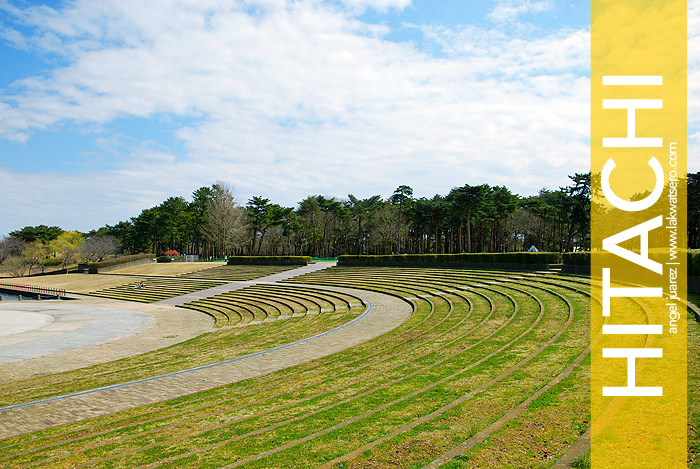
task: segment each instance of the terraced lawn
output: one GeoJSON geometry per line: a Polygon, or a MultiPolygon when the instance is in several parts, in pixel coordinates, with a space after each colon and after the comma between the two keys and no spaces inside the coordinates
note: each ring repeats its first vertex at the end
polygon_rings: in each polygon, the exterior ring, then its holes
{"type": "MultiPolygon", "coordinates": [[[[688,422],[688,468],[700,468],[700,320],[695,313],[689,311],[687,320],[688,328],[688,422]]],[[[700,295],[696,294],[689,294],[689,300],[696,305],[700,305],[700,295]]]]}
{"type": "Polygon", "coordinates": [[[218,286],[227,283],[223,281],[178,279],[165,277],[139,277],[130,281],[129,283],[113,287],[90,292],[86,295],[129,301],[133,301],[146,303],[150,303],[218,286]]]}
{"type": "Polygon", "coordinates": [[[292,286],[272,285],[259,285],[187,303],[183,307],[200,311],[213,317],[217,327],[254,324],[288,319],[361,307],[362,303],[357,299],[338,293],[301,288],[292,286]]]}
{"type": "Polygon", "coordinates": [[[550,467],[588,427],[587,347],[589,340],[589,310],[588,281],[579,278],[446,269],[362,268],[332,268],[293,279],[285,285],[261,286],[187,305],[209,311],[224,328],[186,343],[189,348],[165,350],[113,364],[111,369],[90,369],[0,388],[2,400],[20,402],[52,392],[55,385],[87,387],[144,373],[141,368],[163,372],[206,354],[208,360],[278,344],[295,335],[311,333],[310,327],[325,318],[335,325],[358,311],[350,299],[305,291],[300,283],[340,286],[379,291],[400,297],[414,305],[412,318],[391,332],[341,353],[258,378],[105,417],[0,441],[0,465],[50,467],[315,467],[338,468],[383,467],[423,467],[444,454],[462,447],[446,467],[550,467]],[[234,336],[239,342],[232,352],[227,338],[234,336]],[[91,381],[93,373],[102,378],[91,381]]]}

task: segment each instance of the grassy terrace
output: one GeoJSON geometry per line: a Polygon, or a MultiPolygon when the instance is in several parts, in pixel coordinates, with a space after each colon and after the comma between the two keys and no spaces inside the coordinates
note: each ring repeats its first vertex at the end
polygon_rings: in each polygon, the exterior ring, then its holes
{"type": "MultiPolygon", "coordinates": [[[[300,282],[378,290],[405,298],[414,305],[414,316],[392,332],[341,353],[272,374],[158,404],[0,442],[0,465],[50,467],[334,467],[421,467],[465,441],[474,443],[446,467],[550,467],[588,427],[588,365],[585,351],[589,336],[588,283],[576,278],[444,269],[333,268],[294,279],[289,285],[300,282]],[[520,411],[513,411],[530,396],[537,396],[520,411]],[[482,444],[476,440],[482,430],[491,434],[482,444]],[[506,421],[497,429],[494,423],[506,415],[506,421]],[[555,377],[562,381],[547,389],[555,377]]],[[[178,356],[183,361],[215,349],[228,350],[218,344],[230,334],[247,334],[252,344],[277,345],[284,330],[298,325],[299,333],[321,318],[342,315],[346,308],[324,313],[336,299],[314,300],[309,292],[294,297],[286,290],[285,304],[272,302],[265,287],[252,295],[229,302],[228,323],[262,321],[261,325],[219,329],[178,356]],[[322,314],[296,316],[301,307],[317,308],[322,314]],[[256,297],[261,310],[242,308],[256,297]]],[[[24,401],[35,396],[28,389],[41,384],[47,392],[52,389],[47,377],[2,388],[3,400],[24,401]]],[[[143,365],[157,363],[159,372],[173,359],[173,351],[164,350],[160,356],[130,358],[143,365]]],[[[91,376],[90,369],[63,375],[63,382],[91,376]]],[[[241,350],[253,351],[254,346],[240,342],[241,350]]]]}
{"type": "Polygon", "coordinates": [[[121,300],[147,303],[151,303],[173,297],[222,285],[227,282],[222,281],[182,279],[162,277],[136,277],[129,283],[88,293],[88,295],[121,300]],[[136,287],[143,281],[143,288],[136,287]]]}
{"type": "MultiPolygon", "coordinates": [[[[694,313],[689,312],[687,321],[688,327],[688,340],[687,344],[688,350],[688,441],[688,468],[700,468],[700,323],[694,313]]],[[[695,304],[700,306],[700,295],[690,293],[688,299],[695,304]]]]}
{"type": "Polygon", "coordinates": [[[253,324],[302,317],[309,315],[343,311],[363,306],[360,301],[349,296],[336,293],[288,286],[268,285],[261,285],[247,288],[188,303],[181,307],[197,310],[209,315],[214,318],[216,327],[253,324]]]}

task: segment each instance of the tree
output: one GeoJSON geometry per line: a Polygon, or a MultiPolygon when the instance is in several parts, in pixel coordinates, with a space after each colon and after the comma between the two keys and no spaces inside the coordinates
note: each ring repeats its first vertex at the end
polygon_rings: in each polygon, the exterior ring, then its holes
{"type": "Polygon", "coordinates": [[[84,242],[83,236],[78,231],[69,231],[61,234],[60,236],[50,243],[50,250],[57,253],[63,258],[63,269],[66,269],[68,265],[79,261],[80,250],[84,242]]]}
{"type": "Polygon", "coordinates": [[[61,234],[64,232],[59,226],[53,226],[39,225],[37,226],[27,226],[17,231],[10,232],[10,236],[21,239],[26,242],[31,242],[39,240],[47,243],[56,239],[61,234]]]}
{"type": "Polygon", "coordinates": [[[265,234],[270,225],[270,217],[271,207],[270,200],[261,196],[255,196],[248,201],[246,208],[246,218],[249,225],[252,236],[250,254],[255,255],[255,248],[258,235],[260,235],[260,242],[257,254],[259,254],[265,234]]]}
{"type": "Polygon", "coordinates": [[[95,236],[88,237],[85,241],[81,251],[82,260],[89,262],[101,261],[108,255],[117,253],[119,245],[119,242],[116,237],[107,235],[95,236]]]}
{"type": "Polygon", "coordinates": [[[234,248],[240,245],[245,228],[245,212],[238,202],[236,191],[230,183],[218,180],[213,186],[214,194],[207,202],[205,221],[201,229],[207,239],[214,244],[219,256],[228,256],[234,248]]]}
{"type": "Polygon", "coordinates": [[[6,260],[2,267],[4,271],[8,273],[13,277],[22,277],[26,272],[27,263],[25,258],[20,255],[18,256],[14,256],[7,259],[6,260]]]}
{"type": "Polygon", "coordinates": [[[299,205],[297,212],[301,227],[300,231],[303,242],[308,243],[308,250],[312,256],[318,256],[319,226],[319,214],[320,210],[319,205],[318,196],[309,196],[298,203],[299,205]]]}
{"type": "Polygon", "coordinates": [[[163,226],[163,238],[167,240],[169,249],[172,250],[176,248],[182,249],[183,240],[186,240],[187,222],[187,202],[181,197],[169,197],[158,207],[163,226]]]}
{"type": "Polygon", "coordinates": [[[371,232],[367,229],[367,225],[372,219],[383,204],[381,196],[377,195],[364,199],[357,199],[354,195],[350,194],[348,196],[350,202],[349,207],[350,212],[357,220],[357,230],[356,237],[357,241],[356,248],[356,254],[362,254],[366,249],[366,242],[371,232]],[[363,229],[363,222],[366,224],[363,229]]]}
{"type": "Polygon", "coordinates": [[[513,194],[506,186],[493,186],[487,196],[486,200],[493,208],[491,235],[491,252],[504,252],[507,244],[504,240],[504,226],[513,213],[519,208],[519,202],[520,198],[517,194],[513,194]]]}
{"type": "Polygon", "coordinates": [[[586,173],[576,173],[572,176],[567,176],[573,181],[573,185],[562,188],[567,194],[566,207],[569,224],[566,251],[572,251],[575,236],[579,241],[579,247],[585,249],[590,249],[590,223],[591,201],[591,172],[586,173]]]}
{"type": "Polygon", "coordinates": [[[329,244],[333,228],[337,220],[350,214],[345,212],[345,209],[340,201],[336,200],[335,197],[327,198],[323,196],[317,196],[317,198],[320,210],[323,229],[323,250],[322,257],[330,257],[329,244]]]}
{"type": "Polygon", "coordinates": [[[464,186],[452,189],[452,190],[445,199],[451,204],[450,208],[453,214],[460,222],[458,233],[459,238],[458,247],[460,251],[462,250],[461,227],[464,221],[466,221],[466,226],[467,252],[472,252],[472,214],[480,209],[480,207],[490,190],[489,184],[484,184],[476,186],[465,184],[464,186]]]}
{"type": "Polygon", "coordinates": [[[0,265],[7,259],[11,257],[20,255],[25,245],[25,241],[19,238],[15,237],[10,237],[4,236],[0,241],[0,265]]]}
{"type": "Polygon", "coordinates": [[[27,244],[25,248],[22,252],[22,256],[25,260],[25,262],[29,269],[28,275],[31,275],[32,266],[39,266],[42,273],[44,273],[46,260],[52,251],[49,244],[39,240],[35,241],[27,244]]]}
{"type": "Polygon", "coordinates": [[[410,201],[413,194],[413,190],[410,186],[406,185],[400,185],[393,193],[389,200],[392,204],[399,205],[398,227],[397,240],[397,249],[399,253],[401,250],[401,219],[403,207],[404,202],[410,201]]]}
{"type": "MultiPolygon", "coordinates": [[[[203,228],[207,219],[207,209],[216,194],[216,190],[212,187],[205,186],[195,190],[192,194],[192,201],[188,207],[188,211],[191,215],[189,220],[192,237],[191,243],[193,244],[194,253],[200,254],[202,250],[202,235],[204,235],[203,228]]],[[[188,253],[193,254],[191,248],[188,253]]]]}
{"type": "Polygon", "coordinates": [[[139,216],[132,218],[134,239],[137,249],[152,252],[157,255],[162,251],[159,248],[160,233],[159,212],[157,207],[153,207],[148,209],[144,209],[139,216]]]}

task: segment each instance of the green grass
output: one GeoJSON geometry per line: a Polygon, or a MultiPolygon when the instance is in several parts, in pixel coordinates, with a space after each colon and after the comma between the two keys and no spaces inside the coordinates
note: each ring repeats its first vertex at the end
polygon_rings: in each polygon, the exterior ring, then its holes
{"type": "MultiPolygon", "coordinates": [[[[550,276],[523,276],[512,273],[440,269],[332,268],[290,281],[286,296],[280,293],[281,286],[251,290],[227,297],[231,313],[256,306],[260,316],[277,317],[300,308],[323,310],[341,302],[336,298],[317,298],[293,285],[302,282],[376,290],[407,298],[415,309],[411,318],[392,332],[326,358],[261,377],[142,408],[0,442],[0,465],[16,466],[34,464],[40,467],[71,467],[90,461],[104,467],[131,467],[158,463],[161,467],[217,467],[239,462],[246,467],[315,467],[325,463],[333,467],[421,467],[485,429],[549,382],[586,348],[589,314],[585,280],[550,276]],[[513,282],[485,284],[510,278],[513,282]]],[[[546,435],[554,459],[562,454],[585,426],[573,409],[589,366],[585,361],[566,379],[533,402],[522,414],[486,441],[442,467],[491,467],[477,465],[507,455],[516,468],[541,464],[541,452],[503,452],[503,442],[511,435],[521,434],[519,442],[538,443],[535,423],[547,421],[556,429],[546,435]],[[566,425],[572,428],[567,432],[558,431],[566,425]]],[[[318,319],[293,318],[238,328],[223,328],[182,350],[179,359],[188,360],[203,350],[216,349],[221,353],[232,346],[227,333],[257,328],[251,337],[259,347],[270,347],[303,330],[318,319]],[[292,335],[276,328],[296,321],[301,325],[292,335]]],[[[33,380],[11,390],[21,393],[39,383],[33,380]]],[[[203,308],[218,306],[216,297],[197,305],[203,308]]],[[[65,378],[80,380],[90,374],[83,371],[65,378]]],[[[347,310],[337,306],[336,315],[347,310]]],[[[159,357],[172,356],[172,349],[159,357]]]]}
{"type": "Polygon", "coordinates": [[[575,469],[590,469],[591,465],[590,453],[587,453],[580,456],[573,461],[571,467],[575,469]]]}

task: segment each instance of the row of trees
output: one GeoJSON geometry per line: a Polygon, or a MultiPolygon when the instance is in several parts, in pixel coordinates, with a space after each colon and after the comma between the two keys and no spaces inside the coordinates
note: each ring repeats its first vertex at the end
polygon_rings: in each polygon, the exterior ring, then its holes
{"type": "Polygon", "coordinates": [[[207,257],[223,257],[227,255],[307,255],[327,257],[345,254],[492,252],[525,250],[534,245],[541,250],[560,251],[589,248],[590,175],[577,174],[571,177],[572,185],[556,190],[543,189],[536,195],[522,198],[504,186],[468,185],[454,188],[446,195],[437,194],[431,198],[413,198],[412,187],[401,185],[386,200],[377,195],[361,199],[351,194],[345,199],[315,195],[306,197],[295,207],[284,207],[261,196],[254,196],[242,206],[231,184],[219,180],[211,186],[197,189],[189,202],[181,197],[170,197],[157,206],[143,210],[137,217],[87,233],[88,237],[111,236],[118,240],[124,253],[149,252],[161,253],[170,250],[207,257]]]}
{"type": "Polygon", "coordinates": [[[0,262],[6,271],[15,276],[22,276],[26,273],[31,275],[33,268],[43,272],[47,266],[61,266],[65,268],[69,265],[81,262],[92,262],[101,260],[108,256],[119,252],[119,242],[116,237],[105,235],[92,235],[87,237],[76,231],[63,231],[60,227],[40,225],[36,227],[27,227],[10,233],[10,237],[5,237],[0,240],[0,262]]]}
{"type": "MultiPolygon", "coordinates": [[[[221,181],[193,192],[191,202],[179,197],[170,197],[159,205],[144,210],[137,216],[112,226],[108,225],[83,235],[47,226],[27,227],[16,231],[0,243],[0,264],[9,257],[21,255],[30,266],[44,267],[40,258],[60,257],[65,263],[79,259],[87,261],[96,260],[116,251],[125,253],[152,252],[159,254],[171,250],[207,258],[235,255],[307,255],[329,257],[341,254],[437,253],[523,251],[533,246],[544,251],[570,251],[590,248],[591,174],[570,175],[570,185],[555,190],[541,189],[537,195],[522,197],[513,193],[506,186],[466,185],[454,188],[444,195],[414,198],[412,188],[404,185],[398,187],[390,197],[384,199],[379,195],[361,199],[351,194],[343,199],[318,195],[307,196],[294,207],[284,207],[261,196],[254,196],[242,206],[232,185],[221,181]],[[68,245],[79,246],[74,253],[58,245],[60,239],[64,246],[70,233],[72,237],[68,245]]],[[[688,174],[688,243],[691,248],[700,247],[700,173],[688,174]]]]}

